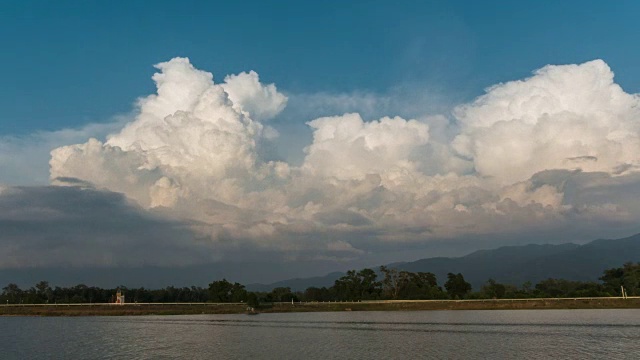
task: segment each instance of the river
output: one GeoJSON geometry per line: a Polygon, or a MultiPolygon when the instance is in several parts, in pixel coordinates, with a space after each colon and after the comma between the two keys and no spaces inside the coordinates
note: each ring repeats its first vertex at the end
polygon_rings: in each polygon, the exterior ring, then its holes
{"type": "Polygon", "coordinates": [[[463,358],[506,359],[520,358],[533,359],[640,358],[640,310],[548,310],[363,312],[260,314],[256,316],[240,315],[143,316],[131,317],[0,317],[0,359],[170,359],[174,358],[195,359],[459,359],[463,358]]]}

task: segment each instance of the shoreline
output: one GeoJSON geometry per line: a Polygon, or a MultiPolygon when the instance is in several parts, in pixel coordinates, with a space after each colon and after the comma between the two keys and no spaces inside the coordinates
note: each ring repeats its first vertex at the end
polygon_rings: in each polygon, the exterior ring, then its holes
{"type": "MultiPolygon", "coordinates": [[[[313,312],[368,311],[417,311],[440,310],[540,310],[563,309],[640,309],[640,297],[625,298],[617,298],[569,298],[519,299],[457,300],[391,300],[348,302],[328,302],[278,303],[262,305],[256,309],[259,313],[313,312]]],[[[246,313],[247,305],[242,303],[155,303],[149,304],[131,303],[122,305],[110,304],[4,304],[0,305],[0,316],[129,316],[152,315],[185,315],[208,314],[241,314],[246,313]]]]}

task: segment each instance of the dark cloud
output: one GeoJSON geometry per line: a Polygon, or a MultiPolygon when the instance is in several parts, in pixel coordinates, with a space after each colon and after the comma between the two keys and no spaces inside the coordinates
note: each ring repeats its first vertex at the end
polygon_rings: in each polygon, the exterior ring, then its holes
{"type": "Polygon", "coordinates": [[[50,187],[16,187],[5,189],[0,196],[0,267],[5,268],[52,266],[110,266],[175,265],[190,264],[206,261],[211,251],[201,252],[203,245],[195,242],[192,232],[181,222],[167,219],[146,211],[131,203],[121,194],[74,187],[50,187]]]}

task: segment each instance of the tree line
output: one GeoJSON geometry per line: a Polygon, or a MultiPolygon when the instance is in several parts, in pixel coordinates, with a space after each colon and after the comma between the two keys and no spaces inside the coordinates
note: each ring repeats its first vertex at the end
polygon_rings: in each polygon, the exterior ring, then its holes
{"type": "Polygon", "coordinates": [[[127,303],[212,302],[220,303],[231,302],[244,302],[252,306],[257,306],[262,303],[312,301],[325,302],[338,301],[385,300],[467,299],[594,297],[621,296],[621,286],[625,288],[627,296],[640,296],[640,263],[626,263],[622,267],[605,270],[598,282],[585,282],[550,278],[533,285],[529,281],[519,286],[499,283],[491,278],[479,289],[475,292],[461,273],[449,273],[443,287],[439,286],[435,274],[428,272],[409,272],[383,266],[376,271],[366,268],[358,271],[350,270],[330,287],[310,287],[303,291],[294,292],[289,287],[277,287],[268,292],[250,292],[240,283],[231,283],[225,279],[214,281],[206,288],[193,286],[189,287],[167,287],[163,289],[128,288],[124,286],[108,289],[87,286],[82,284],[71,287],[51,287],[47,281],[42,281],[27,289],[21,289],[17,284],[11,283],[4,287],[0,296],[0,303],[7,304],[105,303],[114,302],[116,291],[122,291],[127,303]]]}

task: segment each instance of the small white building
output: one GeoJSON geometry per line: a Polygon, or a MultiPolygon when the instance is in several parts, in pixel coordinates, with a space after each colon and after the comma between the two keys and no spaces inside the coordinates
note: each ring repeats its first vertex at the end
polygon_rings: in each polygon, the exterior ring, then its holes
{"type": "Polygon", "coordinates": [[[115,305],[116,304],[121,305],[125,304],[125,296],[118,288],[116,295],[115,305]]]}

